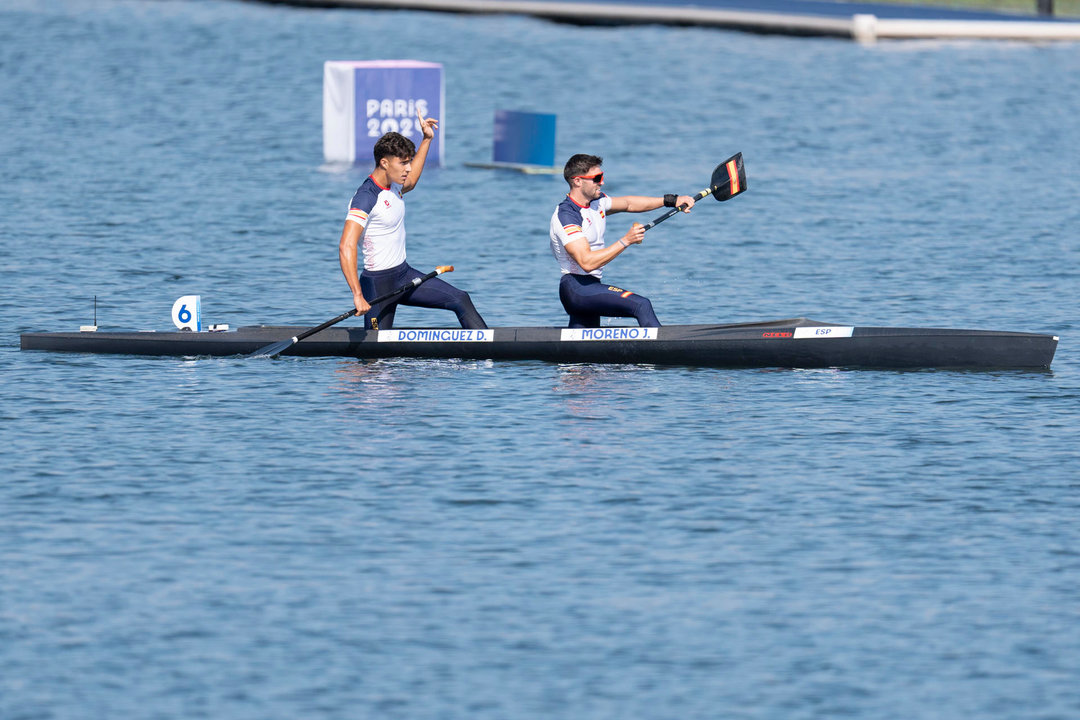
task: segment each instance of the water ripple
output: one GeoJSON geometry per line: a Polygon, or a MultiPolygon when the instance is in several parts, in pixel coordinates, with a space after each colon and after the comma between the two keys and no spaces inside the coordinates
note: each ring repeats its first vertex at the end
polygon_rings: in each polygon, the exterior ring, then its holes
{"type": "MultiPolygon", "coordinates": [[[[848,43],[664,27],[580,28],[521,18],[287,8],[253,3],[7,0],[0,10],[0,132],[4,338],[0,342],[0,424],[5,442],[0,502],[0,717],[824,717],[1075,717],[1080,710],[1077,617],[1077,362],[1070,343],[1077,307],[1080,76],[1077,46],[1003,43],[848,43]],[[176,296],[200,293],[207,322],[318,324],[350,301],[334,253],[345,203],[367,170],[322,164],[320,100],[323,61],[399,54],[445,63],[447,167],[430,169],[410,203],[410,259],[423,266],[449,262],[491,325],[563,323],[545,228],[563,188],[559,178],[489,173],[462,164],[490,157],[493,110],[526,109],[558,114],[558,154],[601,153],[612,194],[696,189],[720,158],[744,151],[752,192],[665,223],[610,269],[611,279],[651,297],[664,322],[714,322],[801,316],[861,324],[977,327],[1054,332],[1063,338],[1052,372],[723,370],[484,361],[167,359],[25,353],[15,347],[19,331],[78,327],[97,315],[102,328],[165,329],[176,296]]],[[[402,323],[437,324],[432,313],[405,309],[402,323]]]]}

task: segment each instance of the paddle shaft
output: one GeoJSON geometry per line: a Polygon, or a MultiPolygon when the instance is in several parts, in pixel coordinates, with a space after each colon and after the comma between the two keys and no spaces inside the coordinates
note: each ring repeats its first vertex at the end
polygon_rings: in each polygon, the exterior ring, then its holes
{"type": "MultiPolygon", "coordinates": [[[[449,272],[453,270],[453,266],[441,266],[419,278],[414,278],[411,282],[369,302],[370,306],[375,306],[407,291],[412,289],[444,272],[449,272]]],[[[301,340],[357,314],[355,307],[320,325],[305,331],[292,339],[296,342],[301,340]]]]}
{"type": "MultiPolygon", "coordinates": [[[[684,205],[670,209],[662,215],[656,218],[644,225],[644,230],[648,230],[667,219],[676,214],[683,211],[686,206],[684,205]]],[[[695,203],[707,196],[714,190],[711,187],[700,192],[692,197],[695,203]]]]}
{"type": "MultiPolygon", "coordinates": [[[[277,342],[266,346],[254,352],[250,356],[276,355],[300,341],[329,327],[356,315],[357,311],[355,307],[317,326],[304,331],[288,340],[277,342]]],[[[420,277],[414,279],[409,283],[369,302],[372,307],[391,299],[445,272],[453,272],[453,266],[439,266],[434,270],[420,277]]]]}

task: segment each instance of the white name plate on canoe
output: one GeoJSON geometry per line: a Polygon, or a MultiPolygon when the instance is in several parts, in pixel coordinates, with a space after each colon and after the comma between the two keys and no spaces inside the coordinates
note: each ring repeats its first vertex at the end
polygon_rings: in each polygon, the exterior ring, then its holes
{"type": "Polygon", "coordinates": [[[494,329],[407,329],[397,330],[378,330],[378,342],[492,342],[494,338],[494,329]]]}
{"type": "Polygon", "coordinates": [[[561,341],[597,341],[656,340],[658,336],[658,328],[652,327],[605,327],[603,328],[569,328],[561,330],[561,341]]]}
{"type": "Polygon", "coordinates": [[[837,326],[829,327],[819,327],[808,326],[794,328],[794,338],[847,338],[852,337],[853,327],[841,327],[837,326]]]}

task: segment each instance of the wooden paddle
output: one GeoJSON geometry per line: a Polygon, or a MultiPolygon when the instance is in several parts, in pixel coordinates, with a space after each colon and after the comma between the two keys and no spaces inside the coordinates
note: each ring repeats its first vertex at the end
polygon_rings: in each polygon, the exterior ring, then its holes
{"type": "MultiPolygon", "coordinates": [[[[724,201],[744,192],[747,188],[746,176],[741,151],[715,168],[712,174],[709,187],[692,197],[695,203],[711,193],[717,201],[724,201]]],[[[685,206],[681,206],[669,210],[664,214],[644,225],[646,231],[675,214],[681,212],[685,206]]]]}
{"type": "MultiPolygon", "coordinates": [[[[349,310],[317,326],[304,331],[295,336],[285,340],[276,342],[261,348],[250,354],[246,357],[275,357],[298,342],[333,325],[356,315],[356,308],[354,307],[349,310]]],[[[438,266],[435,270],[413,280],[409,283],[399,288],[373,300],[369,304],[373,307],[398,295],[419,286],[424,282],[446,272],[454,271],[454,266],[438,266]]]]}

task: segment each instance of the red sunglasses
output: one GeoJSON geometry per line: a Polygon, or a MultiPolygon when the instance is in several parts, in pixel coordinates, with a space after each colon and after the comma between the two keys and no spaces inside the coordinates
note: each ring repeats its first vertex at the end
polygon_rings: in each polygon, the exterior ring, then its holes
{"type": "Polygon", "coordinates": [[[602,182],[604,173],[601,172],[591,176],[582,175],[576,176],[572,176],[572,178],[579,178],[593,181],[593,182],[598,184],[602,182]]]}

